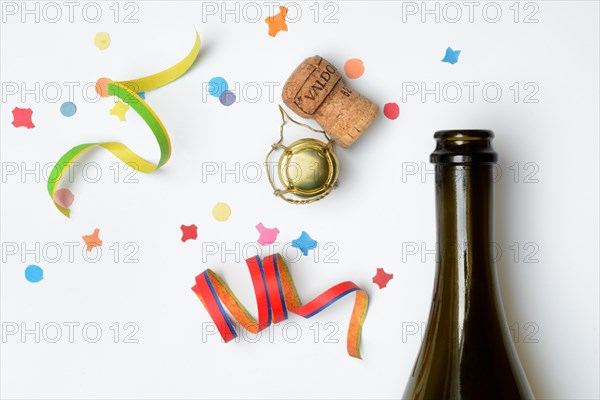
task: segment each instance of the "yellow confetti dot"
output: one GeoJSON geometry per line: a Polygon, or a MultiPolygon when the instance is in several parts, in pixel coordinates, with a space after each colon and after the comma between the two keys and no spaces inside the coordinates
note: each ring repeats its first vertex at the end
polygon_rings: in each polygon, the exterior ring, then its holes
{"type": "Polygon", "coordinates": [[[94,43],[97,48],[101,50],[104,50],[108,48],[111,42],[109,34],[106,32],[97,32],[94,38],[94,43]]]}
{"type": "Polygon", "coordinates": [[[226,203],[216,203],[212,210],[213,216],[217,221],[225,221],[229,218],[231,214],[231,210],[230,206],[226,203]]]}

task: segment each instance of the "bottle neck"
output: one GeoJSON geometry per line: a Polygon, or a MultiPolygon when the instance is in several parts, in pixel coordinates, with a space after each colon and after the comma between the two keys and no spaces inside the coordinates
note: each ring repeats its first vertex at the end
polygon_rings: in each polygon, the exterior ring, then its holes
{"type": "Polygon", "coordinates": [[[494,133],[487,131],[445,131],[436,133],[437,146],[431,158],[436,165],[436,208],[438,225],[437,230],[437,268],[434,297],[439,312],[448,315],[449,326],[459,343],[466,318],[484,318],[483,306],[491,306],[486,309],[495,309],[499,304],[499,291],[495,268],[493,228],[493,164],[498,158],[490,144],[494,133]]]}
{"type": "Polygon", "coordinates": [[[488,282],[496,275],[491,273],[495,265],[494,258],[493,219],[493,170],[491,164],[473,164],[467,165],[437,164],[436,169],[436,189],[437,235],[438,253],[437,251],[438,271],[445,274],[451,274],[463,288],[474,278],[483,279],[488,282]]]}
{"type": "Polygon", "coordinates": [[[461,165],[437,164],[436,169],[436,210],[438,218],[438,240],[439,256],[445,260],[455,259],[462,263],[470,261],[464,257],[476,249],[478,253],[486,252],[489,262],[494,261],[491,252],[493,244],[493,186],[492,179],[493,172],[492,165],[481,164],[461,165]]]}

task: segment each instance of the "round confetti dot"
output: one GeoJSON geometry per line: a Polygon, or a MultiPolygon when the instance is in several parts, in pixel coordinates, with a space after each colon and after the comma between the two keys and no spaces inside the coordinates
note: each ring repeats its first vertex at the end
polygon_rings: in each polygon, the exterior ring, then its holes
{"type": "Polygon", "coordinates": [[[390,103],[385,104],[383,112],[386,117],[391,120],[396,120],[394,119],[398,118],[400,112],[398,104],[392,102],[390,103]]]}
{"type": "Polygon", "coordinates": [[[72,102],[65,102],[61,105],[60,110],[61,114],[66,117],[71,117],[76,113],[77,109],[76,105],[72,102]]]}
{"type": "Polygon", "coordinates": [[[228,90],[226,90],[220,95],[219,99],[221,103],[225,106],[229,106],[233,104],[235,102],[236,98],[235,94],[232,92],[228,90]]]}
{"type": "Polygon", "coordinates": [[[226,203],[223,203],[219,202],[221,203],[216,203],[212,211],[213,217],[218,221],[225,221],[229,218],[231,214],[231,210],[230,206],[226,203]]]}
{"type": "Polygon", "coordinates": [[[74,196],[73,193],[68,189],[64,188],[56,191],[54,195],[54,199],[56,203],[60,206],[65,208],[69,208],[72,204],[74,200],[74,196]]]}
{"type": "Polygon", "coordinates": [[[110,35],[106,32],[97,32],[94,38],[94,43],[97,48],[101,50],[104,50],[108,48],[111,42],[110,35]]]}
{"type": "Polygon", "coordinates": [[[210,80],[208,84],[208,93],[213,96],[216,97],[220,97],[222,93],[228,90],[228,84],[226,80],[224,78],[220,77],[215,77],[211,79],[210,80]]]}
{"type": "Polygon", "coordinates": [[[40,267],[36,265],[29,265],[25,270],[25,277],[29,282],[36,283],[42,280],[43,278],[43,269],[40,267]]]}
{"type": "Polygon", "coordinates": [[[345,73],[348,78],[353,79],[358,78],[364,74],[365,68],[362,60],[354,58],[346,61],[344,68],[345,73]]]}
{"type": "Polygon", "coordinates": [[[104,77],[97,79],[95,86],[95,90],[99,96],[103,97],[107,97],[109,96],[108,89],[108,85],[110,81],[108,78],[104,77]]]}

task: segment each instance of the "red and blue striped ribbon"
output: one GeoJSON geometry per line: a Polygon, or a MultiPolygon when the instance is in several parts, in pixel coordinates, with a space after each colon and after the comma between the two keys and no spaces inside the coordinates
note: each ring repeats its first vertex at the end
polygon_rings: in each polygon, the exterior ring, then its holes
{"type": "Polygon", "coordinates": [[[362,328],[367,311],[368,299],[366,292],[350,281],[343,282],[332,287],[302,306],[291,276],[283,259],[279,254],[273,254],[261,260],[258,256],[250,258],[246,260],[254,288],[258,311],[258,321],[251,315],[217,274],[208,269],[196,277],[196,283],[192,288],[204,306],[215,323],[224,341],[228,342],[237,336],[231,319],[225,308],[238,323],[252,333],[256,333],[266,328],[272,323],[278,323],[288,318],[288,311],[306,318],[310,318],[345,296],[355,291],[356,296],[348,331],[347,344],[347,350],[350,356],[360,359],[360,343],[362,328]]]}

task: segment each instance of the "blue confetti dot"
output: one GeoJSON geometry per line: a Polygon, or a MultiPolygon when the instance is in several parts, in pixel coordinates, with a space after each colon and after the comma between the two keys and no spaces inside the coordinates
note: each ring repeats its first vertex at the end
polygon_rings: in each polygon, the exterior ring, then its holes
{"type": "Polygon", "coordinates": [[[137,94],[141,99],[145,100],[145,92],[141,91],[143,92],[138,92],[137,94]]]}
{"type": "Polygon", "coordinates": [[[29,265],[25,270],[25,277],[29,282],[36,283],[42,280],[43,278],[43,269],[40,267],[36,265],[29,265]]]}
{"type": "Polygon", "coordinates": [[[76,105],[72,102],[65,102],[61,105],[60,110],[61,114],[66,117],[70,117],[74,115],[76,113],[77,109],[76,105]]]}
{"type": "Polygon", "coordinates": [[[215,97],[219,97],[223,94],[222,93],[228,90],[228,84],[226,80],[224,78],[220,77],[215,77],[211,79],[210,80],[208,84],[208,93],[213,96],[215,97]]]}
{"type": "Polygon", "coordinates": [[[228,106],[232,105],[236,100],[236,97],[234,93],[230,91],[226,90],[218,97],[222,105],[228,106]]]}

